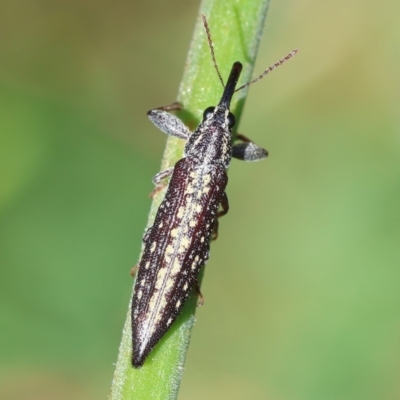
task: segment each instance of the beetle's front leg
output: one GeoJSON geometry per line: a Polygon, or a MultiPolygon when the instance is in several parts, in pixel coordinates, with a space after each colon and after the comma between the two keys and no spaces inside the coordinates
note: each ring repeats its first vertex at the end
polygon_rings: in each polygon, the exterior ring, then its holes
{"type": "Polygon", "coordinates": [[[155,109],[167,111],[177,111],[182,109],[183,107],[181,103],[177,101],[176,101],[172,103],[171,104],[162,106],[155,108],[155,109]]]}
{"type": "Polygon", "coordinates": [[[176,102],[168,106],[161,107],[148,111],[147,115],[153,124],[166,134],[174,136],[182,139],[187,140],[190,135],[190,131],[180,119],[174,115],[169,113],[168,111],[177,110],[181,109],[181,104],[176,102]]]}
{"type": "Polygon", "coordinates": [[[211,238],[211,240],[216,240],[218,237],[218,231],[219,223],[218,218],[219,218],[227,214],[229,210],[229,205],[228,198],[225,191],[224,191],[221,201],[220,205],[221,203],[222,210],[217,213],[217,216],[214,223],[213,230],[211,238]]]}
{"type": "Polygon", "coordinates": [[[234,144],[232,147],[232,157],[245,161],[258,161],[266,158],[268,154],[267,150],[260,147],[253,142],[249,138],[239,133],[236,137],[237,139],[242,140],[243,143],[234,144]]]}

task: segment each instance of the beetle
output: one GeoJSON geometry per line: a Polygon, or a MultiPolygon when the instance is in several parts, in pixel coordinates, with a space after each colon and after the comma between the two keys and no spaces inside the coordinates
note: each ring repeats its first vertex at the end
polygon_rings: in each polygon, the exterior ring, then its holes
{"type": "MultiPolygon", "coordinates": [[[[256,79],[236,89],[237,83],[242,70],[242,65],[239,61],[233,64],[219,103],[214,107],[205,108],[202,121],[192,134],[181,120],[169,112],[180,107],[178,103],[174,103],[170,106],[149,110],[148,116],[152,123],[165,133],[186,140],[183,157],[173,167],[159,173],[152,179],[157,188],[165,178],[170,177],[170,181],[164,198],[159,207],[153,225],[148,229],[143,238],[144,247],[137,274],[131,308],[132,332],[132,365],[137,368],[141,367],[149,354],[177,318],[193,288],[198,287],[197,278],[199,271],[209,258],[210,240],[217,236],[218,218],[226,214],[230,208],[225,190],[228,180],[226,171],[229,166],[232,157],[246,161],[255,161],[264,159],[268,152],[241,135],[237,136],[243,142],[232,145],[232,129],[235,124],[235,117],[230,111],[230,105],[233,94],[237,91],[260,79],[272,70],[296,54],[295,50],[265,71],[256,79]]],[[[222,80],[216,64],[206,17],[202,15],[213,61],[220,79],[222,80]]]]}

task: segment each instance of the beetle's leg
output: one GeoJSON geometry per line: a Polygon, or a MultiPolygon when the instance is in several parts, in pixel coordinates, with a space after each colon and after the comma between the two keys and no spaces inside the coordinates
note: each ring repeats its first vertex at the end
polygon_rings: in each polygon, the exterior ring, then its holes
{"type": "Polygon", "coordinates": [[[145,243],[148,239],[152,229],[152,227],[149,227],[145,232],[142,239],[142,242],[145,243]]]}
{"type": "Polygon", "coordinates": [[[194,288],[196,293],[200,298],[197,304],[198,308],[199,307],[203,306],[205,301],[203,296],[200,290],[200,287],[198,281],[196,280],[194,288]]]}
{"type": "Polygon", "coordinates": [[[229,205],[228,198],[226,194],[226,192],[224,192],[222,196],[221,203],[220,202],[222,209],[217,214],[217,219],[227,214],[229,210],[229,205]]]}
{"type": "Polygon", "coordinates": [[[190,135],[190,131],[180,119],[174,115],[169,113],[168,111],[179,110],[181,107],[180,103],[175,102],[168,106],[161,107],[148,111],[147,115],[153,124],[166,134],[174,136],[182,139],[187,140],[190,135]]]}
{"type": "MultiPolygon", "coordinates": [[[[150,110],[147,114],[152,123],[163,132],[170,135],[186,140],[187,140],[191,133],[190,131],[179,118],[178,118],[167,111],[179,110],[183,107],[179,102],[175,102],[169,105],[150,110]]],[[[171,167],[156,174],[153,179],[155,186],[154,190],[150,194],[151,199],[161,190],[165,187],[165,184],[161,184],[161,181],[168,177],[172,174],[174,167],[171,167]]]]}
{"type": "Polygon", "coordinates": [[[253,142],[248,138],[241,134],[239,134],[235,137],[243,142],[242,143],[234,144],[232,148],[232,157],[242,160],[247,161],[258,161],[266,158],[268,154],[267,150],[260,147],[253,142]]]}
{"type": "MultiPolygon", "coordinates": [[[[147,228],[143,236],[142,241],[145,244],[148,239],[152,229],[152,227],[148,227],[150,228],[147,228]]],[[[130,275],[133,277],[135,277],[138,271],[139,267],[139,263],[132,267],[130,271],[130,275]]]]}
{"type": "Polygon", "coordinates": [[[172,103],[171,104],[162,106],[155,108],[156,109],[166,111],[177,111],[182,109],[183,107],[181,103],[177,101],[176,101],[172,103]]]}
{"type": "Polygon", "coordinates": [[[172,175],[174,168],[175,167],[170,167],[158,173],[153,177],[152,182],[154,183],[155,187],[151,193],[150,192],[150,197],[152,198],[167,185],[161,181],[165,179],[172,175]]]}
{"type": "Polygon", "coordinates": [[[135,278],[139,268],[139,264],[136,264],[135,266],[131,268],[130,273],[130,275],[134,278],[135,278]]]}
{"type": "Polygon", "coordinates": [[[238,140],[242,141],[243,142],[251,142],[253,141],[246,136],[242,134],[238,133],[237,132],[235,139],[238,140]]]}
{"type": "Polygon", "coordinates": [[[216,240],[218,237],[218,231],[219,223],[218,218],[219,218],[227,214],[229,210],[229,205],[228,198],[226,194],[226,192],[224,192],[220,203],[222,208],[217,214],[217,216],[214,223],[213,230],[211,238],[211,240],[216,240]]]}

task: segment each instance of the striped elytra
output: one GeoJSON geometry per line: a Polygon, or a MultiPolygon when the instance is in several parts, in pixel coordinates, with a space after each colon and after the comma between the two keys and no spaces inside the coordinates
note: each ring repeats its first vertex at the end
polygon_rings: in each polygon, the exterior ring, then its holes
{"type": "Polygon", "coordinates": [[[227,182],[227,176],[223,167],[213,168],[195,165],[190,159],[181,159],[176,165],[164,200],[160,206],[152,228],[145,236],[143,257],[140,262],[132,305],[133,337],[133,366],[141,366],[148,354],[176,319],[196,282],[200,268],[207,261],[209,254],[209,242],[221,197],[227,182]]]}

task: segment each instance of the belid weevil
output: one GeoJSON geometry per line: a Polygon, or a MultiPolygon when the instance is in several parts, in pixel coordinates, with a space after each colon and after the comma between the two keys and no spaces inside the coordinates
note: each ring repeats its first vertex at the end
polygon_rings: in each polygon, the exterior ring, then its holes
{"type": "MultiPolygon", "coordinates": [[[[134,367],[141,367],[149,354],[176,319],[192,290],[197,284],[197,277],[200,269],[209,258],[210,239],[217,234],[218,218],[227,213],[229,208],[227,196],[225,190],[228,180],[226,170],[229,166],[232,157],[246,161],[256,161],[267,157],[267,152],[240,134],[237,138],[243,142],[232,145],[232,129],[235,124],[235,117],[230,111],[230,105],[233,94],[258,80],[296,54],[296,49],[281,60],[270,67],[254,80],[236,89],[237,83],[242,70],[242,65],[239,61],[234,63],[219,102],[217,106],[205,108],[202,121],[192,134],[181,120],[167,111],[180,107],[176,102],[170,107],[149,110],[148,118],[163,132],[186,140],[183,157],[173,167],[159,173],[152,180],[157,186],[164,178],[171,177],[165,196],[158,210],[152,227],[148,229],[143,238],[144,248],[137,273],[131,310],[133,351],[132,362],[134,367]]],[[[213,62],[222,83],[223,82],[216,63],[210,34],[206,18],[202,15],[213,62]]]]}

